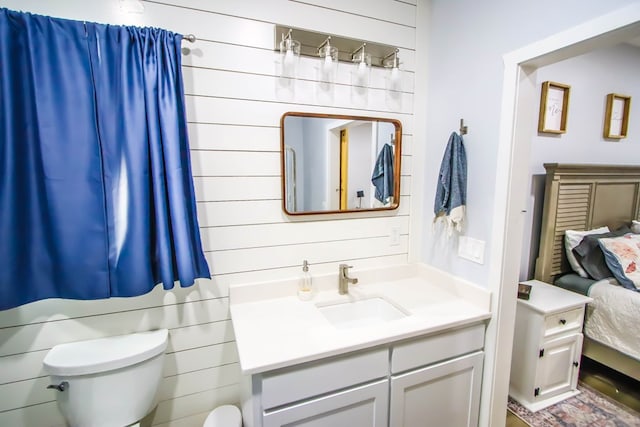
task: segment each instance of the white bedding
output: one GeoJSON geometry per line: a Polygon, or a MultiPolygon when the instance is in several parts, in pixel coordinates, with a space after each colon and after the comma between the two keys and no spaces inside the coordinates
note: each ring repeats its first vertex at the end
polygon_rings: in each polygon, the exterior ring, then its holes
{"type": "Polygon", "coordinates": [[[596,282],[590,287],[589,295],[594,300],[587,305],[587,312],[584,329],[585,335],[592,339],[617,350],[640,361],[640,329],[638,325],[640,318],[640,292],[634,292],[619,285],[615,279],[611,278],[596,282]]]}

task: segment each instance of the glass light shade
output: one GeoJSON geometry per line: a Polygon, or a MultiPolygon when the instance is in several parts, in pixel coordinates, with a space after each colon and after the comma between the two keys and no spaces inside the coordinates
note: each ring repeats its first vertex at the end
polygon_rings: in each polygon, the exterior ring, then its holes
{"type": "Polygon", "coordinates": [[[401,78],[399,68],[400,61],[399,60],[398,53],[397,49],[394,53],[384,58],[383,62],[383,66],[390,69],[389,80],[389,90],[399,91],[401,84],[401,78]]]}
{"type": "Polygon", "coordinates": [[[401,77],[400,72],[398,67],[393,67],[390,71],[389,82],[390,86],[389,87],[390,90],[399,91],[401,88],[401,77]]]}
{"type": "Polygon", "coordinates": [[[318,51],[319,56],[322,58],[321,73],[322,79],[331,82],[333,82],[336,71],[338,60],[338,49],[331,46],[328,42],[325,46],[321,47],[318,51]]]}
{"type": "Polygon", "coordinates": [[[300,49],[301,45],[299,41],[289,38],[285,38],[280,43],[280,52],[282,56],[281,63],[281,76],[286,77],[295,77],[300,54],[300,49]]]}
{"type": "Polygon", "coordinates": [[[397,67],[393,67],[391,70],[391,77],[390,75],[391,80],[395,82],[399,81],[400,77],[399,69],[397,67]]]}
{"type": "Polygon", "coordinates": [[[332,46],[328,43],[325,44],[327,45],[325,45],[319,49],[319,56],[325,58],[325,60],[336,61],[338,60],[338,50],[337,48],[332,46]]]}
{"type": "Polygon", "coordinates": [[[371,56],[368,54],[361,53],[354,56],[353,61],[355,65],[354,84],[361,86],[368,86],[369,82],[370,71],[371,65],[371,56]]]}

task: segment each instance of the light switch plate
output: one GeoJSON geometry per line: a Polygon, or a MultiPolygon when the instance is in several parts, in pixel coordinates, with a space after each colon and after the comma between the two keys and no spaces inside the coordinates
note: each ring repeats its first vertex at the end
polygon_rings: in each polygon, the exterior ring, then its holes
{"type": "Polygon", "coordinates": [[[459,236],[458,245],[458,256],[465,259],[475,262],[479,264],[484,264],[484,256],[485,242],[481,240],[476,239],[466,236],[459,236]]]}
{"type": "Polygon", "coordinates": [[[392,226],[390,232],[390,246],[396,246],[400,244],[400,227],[398,226],[392,226]]]}

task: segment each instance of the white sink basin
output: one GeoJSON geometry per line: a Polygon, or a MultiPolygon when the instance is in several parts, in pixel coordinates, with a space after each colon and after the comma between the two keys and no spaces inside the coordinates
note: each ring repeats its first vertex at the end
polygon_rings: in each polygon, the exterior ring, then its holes
{"type": "Polygon", "coordinates": [[[370,298],[350,301],[319,304],[317,305],[318,309],[331,324],[339,328],[346,328],[365,327],[377,324],[390,322],[407,316],[402,310],[382,297],[374,297],[370,298]]]}

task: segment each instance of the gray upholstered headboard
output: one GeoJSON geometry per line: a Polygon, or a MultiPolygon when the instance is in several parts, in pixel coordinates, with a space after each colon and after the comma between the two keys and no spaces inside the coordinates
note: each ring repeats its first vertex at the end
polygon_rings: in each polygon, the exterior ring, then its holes
{"type": "Polygon", "coordinates": [[[535,271],[535,278],[551,284],[555,277],[571,270],[565,255],[564,246],[564,233],[566,229],[587,230],[606,225],[613,230],[640,217],[640,166],[569,164],[544,164],[546,171],[546,181],[539,251],[535,271]]]}

